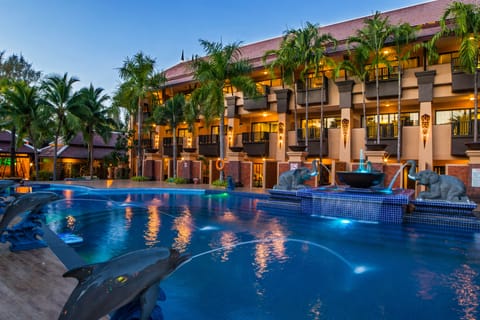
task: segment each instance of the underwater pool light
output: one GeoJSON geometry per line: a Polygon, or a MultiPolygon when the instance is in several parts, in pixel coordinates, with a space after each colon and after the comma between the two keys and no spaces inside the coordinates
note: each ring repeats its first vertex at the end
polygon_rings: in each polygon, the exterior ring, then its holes
{"type": "Polygon", "coordinates": [[[353,270],[354,273],[357,274],[361,274],[367,271],[367,268],[364,266],[356,266],[353,270]]]}
{"type": "Polygon", "coordinates": [[[344,225],[352,223],[352,221],[347,219],[340,219],[340,223],[342,224],[346,224],[344,225]]]}

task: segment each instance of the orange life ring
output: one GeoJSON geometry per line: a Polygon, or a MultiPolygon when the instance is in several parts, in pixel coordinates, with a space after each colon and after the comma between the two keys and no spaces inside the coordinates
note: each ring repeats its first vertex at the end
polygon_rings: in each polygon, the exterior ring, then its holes
{"type": "Polygon", "coordinates": [[[224,160],[220,159],[218,159],[215,164],[217,170],[220,171],[224,169],[224,160]]]}

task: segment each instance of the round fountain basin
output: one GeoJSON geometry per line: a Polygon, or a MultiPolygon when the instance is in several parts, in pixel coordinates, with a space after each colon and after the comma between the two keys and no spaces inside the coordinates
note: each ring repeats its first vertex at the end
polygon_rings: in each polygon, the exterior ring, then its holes
{"type": "Polygon", "coordinates": [[[385,173],[379,172],[371,172],[349,171],[340,171],[336,173],[339,181],[343,184],[348,185],[353,188],[370,188],[378,185],[382,183],[384,178],[385,173]]]}

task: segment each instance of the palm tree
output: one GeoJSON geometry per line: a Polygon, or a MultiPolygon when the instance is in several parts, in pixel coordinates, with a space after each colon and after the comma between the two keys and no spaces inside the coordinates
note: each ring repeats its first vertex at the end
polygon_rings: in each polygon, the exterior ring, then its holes
{"type": "Polygon", "coordinates": [[[478,67],[480,36],[480,7],[476,4],[468,4],[458,1],[454,1],[446,8],[444,13],[440,19],[441,34],[446,35],[453,33],[460,39],[459,57],[459,66],[467,73],[473,75],[474,81],[474,123],[473,142],[477,144],[478,136],[478,67]],[[449,23],[450,19],[453,19],[453,24],[449,23]]]}
{"type": "Polygon", "coordinates": [[[395,57],[398,62],[398,68],[397,77],[398,81],[397,110],[397,162],[400,162],[401,158],[402,129],[401,116],[401,87],[403,67],[403,63],[409,59],[411,54],[416,48],[408,45],[412,42],[416,40],[417,36],[416,34],[419,29],[418,27],[414,27],[407,23],[402,23],[391,27],[391,34],[395,52],[395,57]]]}
{"type": "Polygon", "coordinates": [[[124,90],[123,95],[126,97],[131,97],[135,98],[137,105],[137,152],[136,175],[142,175],[142,158],[143,160],[142,139],[143,103],[145,98],[153,91],[160,89],[163,84],[165,83],[166,79],[164,74],[155,70],[155,60],[141,52],[139,52],[131,58],[127,57],[123,63],[123,66],[119,70],[120,78],[125,82],[121,84],[124,90]]]}
{"type": "Polygon", "coordinates": [[[98,134],[106,144],[111,137],[112,130],[116,127],[116,122],[109,116],[112,112],[112,108],[106,107],[106,102],[111,98],[102,92],[105,90],[102,88],[94,88],[91,83],[89,87],[82,88],[79,92],[78,106],[73,113],[78,119],[83,137],[87,143],[88,149],[88,155],[89,173],[91,180],[93,177],[94,148],[94,140],[95,134],[98,134]]]}
{"type": "MultiPolygon", "coordinates": [[[[0,51],[0,90],[5,90],[10,87],[14,82],[21,81],[30,84],[35,83],[41,78],[41,72],[34,70],[31,63],[27,62],[22,55],[18,55],[14,54],[4,59],[5,51],[0,51]]],[[[15,149],[16,141],[15,139],[16,135],[16,127],[12,125],[11,130],[10,166],[11,173],[13,174],[15,170],[15,157],[16,153],[15,149]]]]}
{"type": "Polygon", "coordinates": [[[165,125],[165,124],[169,125],[172,131],[173,137],[173,177],[176,178],[177,176],[176,161],[177,163],[177,150],[176,129],[179,124],[184,121],[184,110],[187,104],[185,98],[184,94],[176,94],[171,98],[166,101],[164,105],[155,108],[153,115],[154,120],[156,123],[165,125]]]}
{"type": "MultiPolygon", "coordinates": [[[[219,136],[220,158],[223,162],[224,156],[224,141],[225,97],[226,87],[233,86],[242,91],[245,96],[256,96],[256,86],[253,80],[248,76],[252,69],[251,64],[245,59],[241,59],[240,43],[236,42],[230,44],[224,45],[220,42],[211,42],[204,40],[200,40],[200,43],[204,49],[207,57],[192,61],[192,66],[195,80],[200,83],[200,87],[194,90],[193,95],[193,100],[198,102],[201,107],[201,112],[208,126],[214,118],[219,118],[219,136]]],[[[223,180],[223,170],[220,173],[220,180],[223,180]]]]}
{"type": "Polygon", "coordinates": [[[286,84],[294,89],[293,91],[294,109],[294,120],[295,140],[295,144],[298,145],[298,131],[297,108],[297,88],[295,84],[298,80],[297,75],[298,74],[297,70],[296,53],[294,48],[291,44],[293,37],[287,30],[278,49],[271,50],[267,50],[262,57],[263,62],[270,71],[273,76],[277,70],[280,70],[282,82],[282,88],[286,84]],[[275,60],[269,63],[267,63],[268,58],[275,55],[275,60]]]}
{"type": "Polygon", "coordinates": [[[349,47],[348,54],[344,60],[337,65],[336,70],[336,76],[338,76],[339,72],[343,69],[351,75],[355,77],[360,81],[362,86],[361,90],[362,94],[362,109],[363,113],[362,126],[365,130],[364,143],[367,144],[368,139],[368,135],[366,121],[366,98],[365,89],[369,71],[367,67],[368,62],[370,54],[368,48],[360,44],[353,51],[349,47]]]}
{"type": "MultiPolygon", "coordinates": [[[[305,107],[306,127],[305,142],[307,152],[308,150],[308,139],[309,137],[308,118],[309,98],[308,100],[309,88],[308,74],[313,68],[314,72],[314,76],[317,76],[320,68],[324,69],[327,64],[333,64],[333,60],[326,57],[327,48],[336,46],[336,40],[329,34],[319,34],[318,25],[307,22],[305,27],[300,29],[294,29],[287,32],[286,34],[291,36],[291,48],[296,54],[295,60],[297,68],[301,68],[299,79],[305,84],[305,107]]],[[[320,144],[321,148],[322,141],[323,119],[321,120],[321,129],[320,144]]],[[[323,118],[323,90],[324,84],[322,84],[322,117],[323,118]]],[[[320,150],[320,155],[322,154],[322,150],[320,150]]]]}
{"type": "Polygon", "coordinates": [[[355,35],[349,38],[349,43],[355,43],[359,46],[363,46],[367,50],[368,50],[371,57],[371,64],[374,68],[375,74],[376,102],[376,143],[380,145],[380,108],[379,85],[379,67],[382,63],[388,67],[390,64],[382,50],[391,33],[391,27],[388,21],[388,17],[382,18],[379,12],[376,12],[373,18],[368,18],[364,20],[364,27],[357,31],[355,35]]]}
{"type": "Polygon", "coordinates": [[[39,91],[37,87],[29,85],[23,82],[18,81],[13,84],[12,87],[6,90],[3,95],[4,99],[3,109],[9,116],[5,118],[10,120],[11,125],[16,128],[16,132],[19,137],[18,141],[22,141],[26,137],[33,147],[34,151],[35,177],[38,177],[39,167],[38,147],[43,143],[47,131],[45,127],[42,128],[42,124],[48,122],[48,117],[44,111],[40,99],[39,91]]]}
{"type": "Polygon", "coordinates": [[[74,77],[69,77],[66,72],[63,76],[57,75],[53,75],[46,78],[42,83],[42,103],[46,105],[54,116],[55,121],[54,138],[54,149],[53,172],[53,180],[57,180],[57,158],[59,138],[62,136],[67,137],[72,135],[72,129],[70,122],[72,115],[76,108],[78,108],[77,99],[79,98],[78,93],[73,90],[73,85],[80,80],[74,77]]]}

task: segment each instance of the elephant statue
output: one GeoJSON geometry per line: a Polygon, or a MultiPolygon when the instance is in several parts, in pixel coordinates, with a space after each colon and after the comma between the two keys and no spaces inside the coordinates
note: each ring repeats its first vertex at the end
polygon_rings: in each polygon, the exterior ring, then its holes
{"type": "Polygon", "coordinates": [[[318,174],[317,165],[317,160],[312,161],[312,170],[306,167],[302,167],[285,172],[280,175],[279,179],[279,183],[273,187],[273,189],[282,190],[295,190],[304,189],[308,187],[303,184],[305,180],[309,180],[312,177],[316,176],[318,174]]]}
{"type": "Polygon", "coordinates": [[[440,175],[431,170],[424,170],[416,173],[416,162],[412,160],[408,160],[407,163],[411,165],[408,176],[411,179],[418,182],[418,184],[427,186],[427,190],[419,193],[418,199],[429,200],[444,200],[458,202],[470,202],[466,194],[466,188],[464,183],[459,179],[453,176],[447,175],[440,175]]]}

